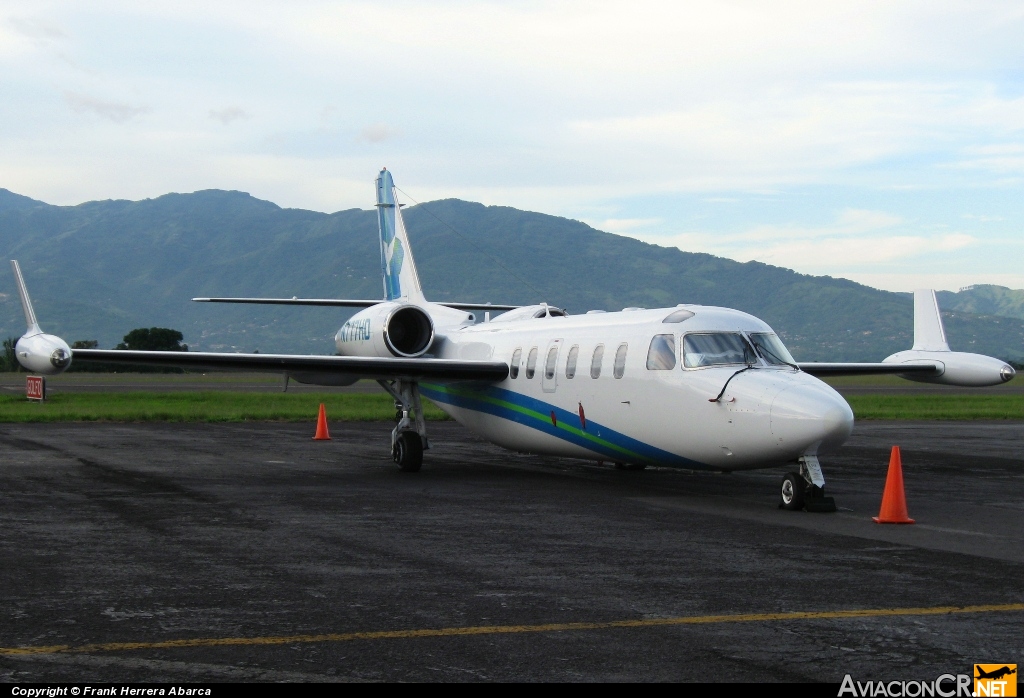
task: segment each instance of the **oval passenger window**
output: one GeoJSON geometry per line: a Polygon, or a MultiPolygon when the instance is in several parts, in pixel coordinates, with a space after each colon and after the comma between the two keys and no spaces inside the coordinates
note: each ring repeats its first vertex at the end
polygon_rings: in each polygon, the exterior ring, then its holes
{"type": "Polygon", "coordinates": [[[620,379],[623,377],[628,346],[627,343],[621,343],[617,349],[615,357],[613,374],[616,379],[620,379]]]}
{"type": "Polygon", "coordinates": [[[575,375],[579,350],[578,345],[573,345],[570,350],[567,357],[566,368],[565,374],[567,379],[572,379],[575,375]]]}
{"type": "Polygon", "coordinates": [[[590,374],[593,380],[599,378],[601,371],[601,365],[603,360],[604,346],[603,344],[599,344],[595,349],[593,354],[590,374]]]}
{"type": "Polygon", "coordinates": [[[552,346],[549,350],[546,360],[545,367],[545,378],[549,380],[553,379],[555,375],[558,349],[557,346],[552,346]]]}
{"type": "Polygon", "coordinates": [[[534,376],[536,367],[538,351],[537,347],[533,347],[530,351],[528,355],[525,374],[527,379],[532,379],[534,376]]]}
{"type": "Polygon", "coordinates": [[[519,373],[521,358],[521,348],[516,348],[512,356],[509,375],[511,379],[516,379],[519,373]]]}

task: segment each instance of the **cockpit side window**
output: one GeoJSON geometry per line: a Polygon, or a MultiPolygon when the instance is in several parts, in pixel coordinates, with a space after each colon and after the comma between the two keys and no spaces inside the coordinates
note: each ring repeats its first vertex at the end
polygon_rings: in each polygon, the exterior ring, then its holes
{"type": "Polygon", "coordinates": [[[517,347],[514,352],[511,359],[509,375],[511,379],[516,379],[519,374],[522,352],[521,348],[517,347]]]}
{"type": "Polygon", "coordinates": [[[761,357],[769,364],[774,365],[796,365],[795,360],[777,335],[773,333],[750,333],[749,336],[751,341],[761,357]]]}
{"type": "Polygon", "coordinates": [[[660,334],[654,336],[651,342],[649,349],[646,366],[648,370],[669,370],[675,368],[676,362],[676,348],[674,335],[670,334],[660,334]]]}
{"type": "Polygon", "coordinates": [[[742,364],[756,363],[757,359],[753,349],[741,333],[693,333],[685,335],[683,351],[685,368],[696,368],[717,365],[742,364]]]}

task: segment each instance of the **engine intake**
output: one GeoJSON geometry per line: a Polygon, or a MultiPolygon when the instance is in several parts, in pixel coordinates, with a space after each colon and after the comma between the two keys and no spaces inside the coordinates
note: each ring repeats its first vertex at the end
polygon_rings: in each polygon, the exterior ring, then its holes
{"type": "Polygon", "coordinates": [[[401,307],[393,311],[386,320],[384,326],[384,340],[387,347],[395,356],[404,357],[416,357],[421,355],[429,349],[434,337],[434,329],[432,321],[428,314],[420,308],[411,305],[401,307]]]}

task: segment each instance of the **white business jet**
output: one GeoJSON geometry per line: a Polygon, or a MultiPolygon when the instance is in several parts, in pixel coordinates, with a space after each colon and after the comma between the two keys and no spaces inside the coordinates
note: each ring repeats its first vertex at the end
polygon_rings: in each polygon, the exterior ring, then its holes
{"type": "Polygon", "coordinates": [[[468,303],[432,303],[424,299],[391,173],[384,169],[376,181],[385,300],[226,298],[195,298],[201,302],[364,307],[335,334],[337,356],[243,354],[70,349],[62,339],[40,331],[18,265],[12,261],[29,329],[16,346],[18,360],[31,371],[52,375],[79,361],[279,372],[304,383],[344,386],[362,378],[373,378],[395,398],[399,421],[392,434],[392,455],[401,471],[418,471],[429,443],[420,400],[424,395],[460,423],[491,442],[515,451],[607,461],[626,469],[641,469],[649,465],[727,471],[794,465],[781,485],[781,506],[791,509],[836,510],[833,500],[824,494],[825,483],[818,457],[841,446],[852,433],[854,415],[845,400],[817,376],[895,374],[911,380],[962,386],[991,386],[1012,379],[1015,370],[999,359],[948,349],[934,291],[916,291],[914,347],[877,363],[797,363],[772,328],[752,315],[731,309],[687,304],[658,309],[626,308],[619,312],[592,311],[575,317],[551,305],[514,306],[468,303]],[[485,322],[477,322],[473,311],[485,311],[485,322]]]}

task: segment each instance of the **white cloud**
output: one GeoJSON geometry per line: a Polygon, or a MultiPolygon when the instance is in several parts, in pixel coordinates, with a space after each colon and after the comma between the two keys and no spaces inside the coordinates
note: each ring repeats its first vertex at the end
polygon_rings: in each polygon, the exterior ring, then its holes
{"type": "Polygon", "coordinates": [[[624,234],[657,244],[675,246],[685,251],[711,253],[745,262],[753,260],[794,269],[806,273],[831,274],[868,265],[881,265],[912,259],[930,254],[952,252],[975,245],[978,241],[974,236],[959,232],[944,232],[940,234],[911,233],[903,217],[880,211],[847,209],[838,214],[831,224],[815,227],[787,226],[758,226],[732,233],[690,232],[672,235],[662,235],[624,230],[624,234]]]}
{"type": "Polygon", "coordinates": [[[598,221],[585,221],[591,226],[596,229],[608,232],[617,233],[622,233],[644,228],[649,228],[661,224],[663,221],[659,218],[629,218],[623,219],[613,218],[609,218],[598,221]]]}
{"type": "Polygon", "coordinates": [[[895,271],[882,273],[867,273],[855,272],[843,275],[843,277],[873,287],[891,291],[908,292],[923,288],[939,290],[957,291],[964,287],[979,284],[988,284],[1002,286],[1014,289],[1024,289],[1024,274],[1001,274],[969,272],[925,273],[911,273],[895,271]]]}
{"type": "Polygon", "coordinates": [[[27,38],[45,42],[66,39],[68,35],[55,23],[47,20],[34,17],[10,17],[4,23],[16,33],[27,38]]]}
{"type": "Polygon", "coordinates": [[[236,120],[249,118],[249,114],[239,107],[235,106],[231,106],[218,110],[209,110],[209,118],[222,122],[222,124],[227,125],[236,120]]]}
{"type": "Polygon", "coordinates": [[[65,101],[72,110],[78,113],[91,113],[115,123],[122,123],[151,110],[147,106],[133,106],[128,104],[97,99],[89,95],[73,92],[65,91],[63,95],[65,101]]]}
{"type": "Polygon", "coordinates": [[[401,132],[383,123],[376,123],[363,128],[360,133],[360,140],[371,143],[380,143],[401,136],[401,132]]]}
{"type": "Polygon", "coordinates": [[[989,237],[1024,227],[1017,211],[1024,179],[1024,91],[1014,76],[1024,57],[1024,8],[1017,1],[978,2],[818,4],[803,2],[462,2],[217,2],[138,3],[116,0],[94,4],[8,0],[0,9],[0,185],[60,204],[95,198],[150,196],[213,186],[247,190],[281,204],[331,210],[372,204],[372,178],[382,164],[390,165],[404,188],[421,200],[451,196],[598,221],[594,226],[666,242],[657,231],[694,231],[676,238],[681,246],[735,257],[768,255],[777,263],[825,272],[838,256],[874,264],[930,264],[933,257],[983,250],[989,237]],[[926,214],[905,202],[924,201],[928,191],[943,200],[926,214]],[[984,227],[964,215],[979,211],[991,218],[984,227]],[[770,203],[753,204],[752,191],[774,196],[770,203]]]}

